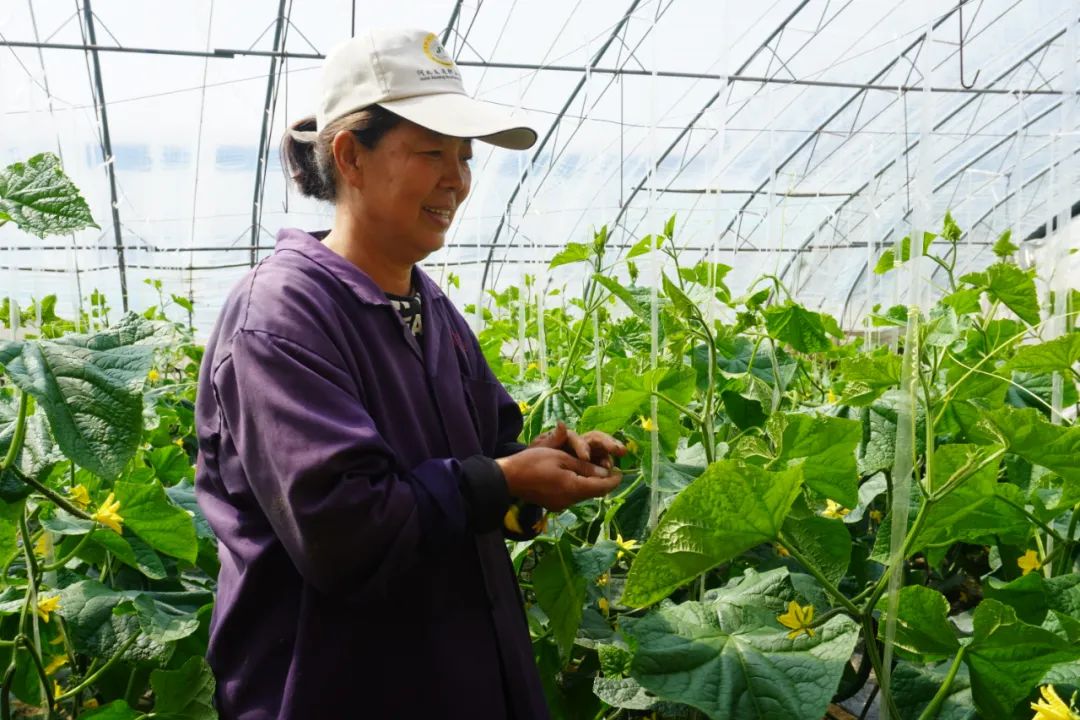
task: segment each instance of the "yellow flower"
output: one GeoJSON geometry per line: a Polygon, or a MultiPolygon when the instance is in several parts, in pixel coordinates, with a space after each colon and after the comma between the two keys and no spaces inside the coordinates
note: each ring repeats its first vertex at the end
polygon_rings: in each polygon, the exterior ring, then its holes
{"type": "Polygon", "coordinates": [[[519,401],[518,406],[521,413],[523,415],[529,411],[530,407],[527,402],[523,400],[519,401]]]}
{"type": "Polygon", "coordinates": [[[790,601],[788,605],[788,612],[777,617],[779,622],[790,630],[786,636],[790,639],[794,639],[804,632],[809,637],[815,637],[815,632],[811,627],[814,615],[813,605],[801,606],[795,601],[790,601]]]}
{"type": "Polygon", "coordinates": [[[827,394],[827,398],[829,403],[836,403],[838,398],[830,387],[827,394]]]}
{"type": "Polygon", "coordinates": [[[652,421],[651,418],[647,418],[643,416],[639,416],[641,427],[644,431],[649,432],[653,431],[656,427],[652,421]]]}
{"type": "Polygon", "coordinates": [[[1045,685],[1039,689],[1043,700],[1029,705],[1036,712],[1032,720],[1080,720],[1080,716],[1069,707],[1057,694],[1052,685],[1045,685]]]}
{"type": "Polygon", "coordinates": [[[636,454],[639,452],[640,448],[638,444],[634,439],[629,439],[626,444],[627,451],[632,454],[636,454]]]}
{"type": "Polygon", "coordinates": [[[63,694],[63,690],[57,681],[54,680],[53,689],[53,696],[54,698],[58,697],[63,694]]]}
{"type": "Polygon", "coordinates": [[[47,539],[47,533],[43,532],[42,534],[36,542],[34,546],[34,550],[35,554],[42,557],[46,557],[48,537],[47,539]]]}
{"type": "Polygon", "coordinates": [[[183,438],[176,438],[172,443],[179,447],[182,448],[184,447],[184,442],[183,438]]]}
{"type": "Polygon", "coordinates": [[[1023,571],[1022,575],[1026,575],[1033,571],[1040,569],[1042,565],[1038,558],[1036,550],[1028,550],[1024,555],[1017,560],[1017,564],[1023,571]]]}
{"type": "Polygon", "coordinates": [[[60,655],[54,658],[45,666],[44,670],[46,675],[53,675],[60,668],[67,664],[68,660],[66,656],[60,655]]]}
{"type": "Polygon", "coordinates": [[[160,379],[160,375],[155,369],[151,369],[148,374],[148,380],[151,382],[156,382],[160,379]]]}
{"type": "Polygon", "coordinates": [[[100,705],[97,700],[93,698],[89,698],[84,701],[82,705],[84,709],[92,709],[96,708],[100,705]]]}
{"type": "Polygon", "coordinates": [[[780,557],[790,557],[790,553],[782,544],[777,543],[774,544],[774,548],[777,553],[780,557]]]}
{"type": "Polygon", "coordinates": [[[529,362],[527,366],[527,371],[530,370],[538,370],[538,364],[535,362],[529,362]]]}
{"type": "Polygon", "coordinates": [[[604,573],[596,581],[597,585],[603,587],[608,585],[609,581],[609,573],[604,573]]]}
{"type": "Polygon", "coordinates": [[[883,513],[879,510],[874,509],[870,511],[869,515],[872,520],[877,523],[881,522],[883,518],[883,513]]]}
{"type": "Polygon", "coordinates": [[[617,555],[617,559],[622,557],[627,552],[635,552],[640,546],[637,540],[632,539],[624,540],[620,534],[617,534],[616,543],[619,549],[617,555]]]}
{"type": "Polygon", "coordinates": [[[117,512],[120,507],[120,503],[115,500],[114,493],[110,492],[107,498],[91,516],[93,520],[106,526],[121,535],[122,531],[121,526],[123,519],[117,512]]]}
{"type": "Polygon", "coordinates": [[[37,604],[37,611],[44,622],[48,623],[50,620],[50,613],[54,612],[60,607],[60,597],[57,595],[51,597],[40,599],[37,604]]]}
{"type": "Polygon", "coordinates": [[[82,484],[78,484],[69,491],[69,499],[77,506],[83,509],[89,506],[90,498],[87,488],[82,484]]]}
{"type": "Polygon", "coordinates": [[[598,605],[600,609],[606,617],[609,613],[610,607],[608,600],[604,597],[601,597],[598,601],[598,605]]]}
{"type": "Polygon", "coordinates": [[[821,513],[824,517],[832,519],[841,519],[848,514],[849,514],[850,510],[841,506],[832,499],[828,499],[826,509],[821,513]]]}

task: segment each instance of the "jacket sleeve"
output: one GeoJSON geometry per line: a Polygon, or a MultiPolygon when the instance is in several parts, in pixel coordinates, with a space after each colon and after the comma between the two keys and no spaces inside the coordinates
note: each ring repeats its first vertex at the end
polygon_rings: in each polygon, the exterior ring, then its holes
{"type": "MultiPolygon", "coordinates": [[[[513,399],[497,379],[486,360],[474,335],[470,334],[473,339],[473,361],[486,380],[496,385],[499,389],[497,408],[498,427],[495,448],[495,458],[505,457],[521,451],[528,447],[518,441],[523,427],[523,417],[517,402],[513,399]]],[[[503,518],[502,527],[504,537],[518,541],[530,540],[546,530],[547,514],[545,508],[510,496],[503,518]]]]}
{"type": "MultiPolygon", "coordinates": [[[[399,468],[394,453],[380,435],[346,372],[332,362],[290,340],[262,332],[244,330],[233,336],[231,357],[215,369],[213,384],[224,423],[256,500],[302,577],[324,592],[331,592],[349,578],[381,583],[401,569],[412,566],[420,553],[435,552],[448,540],[470,531],[470,524],[491,519],[470,517],[470,505],[461,464],[455,459],[430,459],[413,468],[399,468]]],[[[486,514],[505,513],[505,507],[485,507],[486,514]]]]}

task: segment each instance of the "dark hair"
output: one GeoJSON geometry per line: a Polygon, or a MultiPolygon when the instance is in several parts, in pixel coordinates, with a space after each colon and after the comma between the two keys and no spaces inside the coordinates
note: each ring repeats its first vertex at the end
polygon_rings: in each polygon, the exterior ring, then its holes
{"type": "Polygon", "coordinates": [[[295,182],[302,195],[330,202],[335,202],[337,175],[332,146],[334,138],[341,131],[350,131],[365,148],[373,149],[386,133],[401,122],[401,117],[377,105],[372,105],[344,116],[330,123],[310,140],[298,139],[293,133],[314,133],[316,129],[316,117],[307,117],[293,124],[283,137],[280,150],[283,167],[295,182]]]}

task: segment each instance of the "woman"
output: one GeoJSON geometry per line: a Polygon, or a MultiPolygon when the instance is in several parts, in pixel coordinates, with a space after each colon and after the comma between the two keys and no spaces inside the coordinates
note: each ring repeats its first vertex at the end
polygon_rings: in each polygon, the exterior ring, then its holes
{"type": "Polygon", "coordinates": [[[365,33],[330,52],[325,62],[318,116],[295,124],[282,150],[302,193],[335,203],[335,220],[330,232],[281,231],[275,250],[232,291],[208,343],[200,379],[197,419],[200,447],[197,483],[200,504],[219,539],[221,571],[207,657],[218,679],[217,705],[224,720],[344,718],[544,718],[548,717],[504,534],[525,532],[544,512],[611,491],[620,481],[610,459],[626,449],[602,432],[577,437],[561,426],[527,449],[515,442],[522,425],[521,412],[492,374],[463,318],[416,264],[443,245],[447,228],[469,192],[472,138],[520,150],[535,142],[536,133],[465,94],[456,67],[432,34],[419,31],[382,31],[365,33]]]}

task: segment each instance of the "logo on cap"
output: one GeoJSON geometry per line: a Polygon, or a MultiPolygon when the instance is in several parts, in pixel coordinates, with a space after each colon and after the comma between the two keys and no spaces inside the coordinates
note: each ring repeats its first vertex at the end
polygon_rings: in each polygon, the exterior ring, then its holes
{"type": "Polygon", "coordinates": [[[454,62],[434,33],[429,33],[425,39],[423,45],[423,51],[430,59],[439,64],[448,67],[454,67],[454,62]]]}

